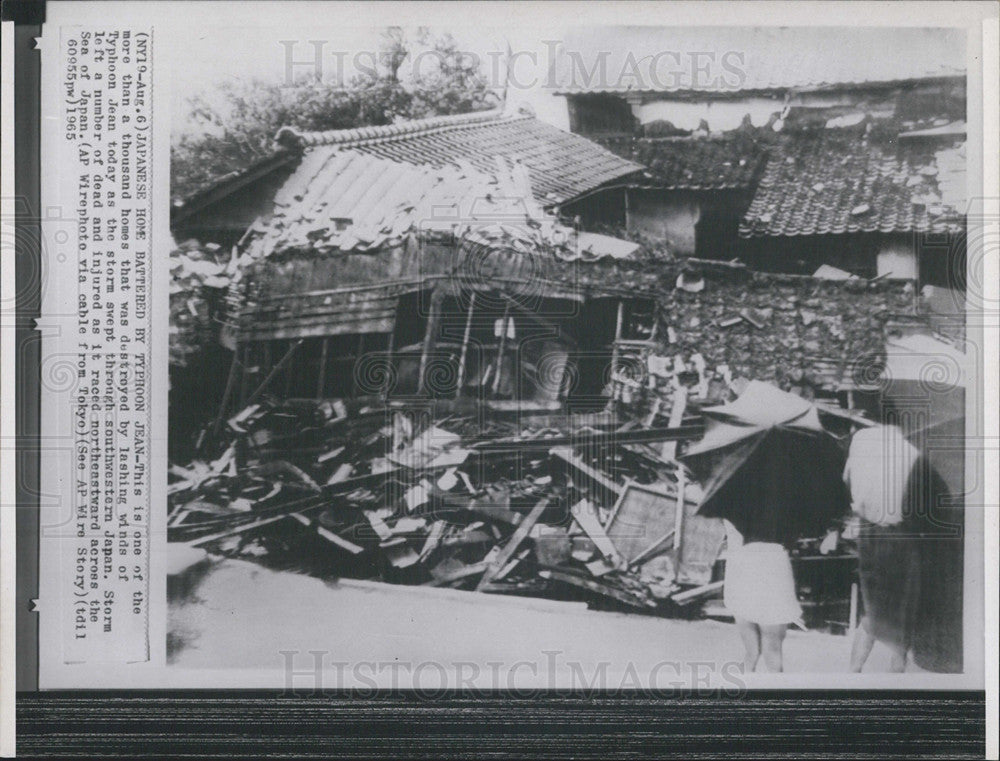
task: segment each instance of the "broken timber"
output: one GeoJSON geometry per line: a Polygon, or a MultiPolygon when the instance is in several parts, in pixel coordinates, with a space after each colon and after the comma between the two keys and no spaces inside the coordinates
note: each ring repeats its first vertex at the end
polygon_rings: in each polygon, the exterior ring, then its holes
{"type": "Polygon", "coordinates": [[[487,584],[491,582],[512,557],[539,519],[550,502],[547,497],[538,502],[531,511],[520,523],[508,542],[492,562],[486,570],[477,587],[477,591],[481,591],[487,584]]]}

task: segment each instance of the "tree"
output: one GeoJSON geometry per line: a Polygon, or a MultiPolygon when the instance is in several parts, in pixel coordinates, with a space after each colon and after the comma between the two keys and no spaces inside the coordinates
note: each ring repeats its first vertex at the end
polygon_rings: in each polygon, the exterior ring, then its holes
{"type": "Polygon", "coordinates": [[[479,60],[462,52],[450,34],[433,38],[424,30],[418,30],[416,41],[409,40],[401,28],[393,27],[384,31],[376,66],[355,77],[345,86],[305,75],[290,86],[279,82],[223,82],[215,99],[202,95],[191,98],[191,117],[200,128],[197,133],[180,135],[172,145],[172,196],[185,198],[207,184],[271,154],[274,136],[283,125],[310,132],[389,124],[401,120],[448,114],[467,113],[494,107],[499,101],[480,73],[479,60]],[[414,60],[413,49],[422,45],[419,63],[409,77],[403,76],[404,63],[414,60]],[[221,102],[221,108],[213,105],[212,100],[221,102]]]}

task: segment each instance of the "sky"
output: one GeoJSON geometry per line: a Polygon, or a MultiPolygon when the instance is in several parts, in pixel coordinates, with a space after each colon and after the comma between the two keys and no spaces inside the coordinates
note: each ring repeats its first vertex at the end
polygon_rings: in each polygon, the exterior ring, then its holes
{"type": "MultiPolygon", "coordinates": [[[[172,36],[167,53],[172,62],[171,98],[174,133],[193,128],[184,118],[190,111],[189,98],[199,94],[209,95],[210,102],[222,102],[211,95],[221,82],[260,80],[284,81],[291,61],[293,76],[314,71],[317,52],[320,51],[324,77],[348,80],[362,68],[370,66],[385,26],[350,27],[312,23],[272,27],[250,26],[226,27],[221,26],[203,27],[193,34],[172,36]]],[[[529,105],[540,118],[565,128],[569,127],[564,101],[542,87],[530,85],[544,80],[549,52],[545,40],[561,40],[565,30],[475,28],[459,25],[427,27],[433,37],[451,33],[461,50],[478,57],[487,80],[502,90],[508,50],[517,51],[513,71],[515,83],[507,88],[508,106],[529,105]]],[[[433,67],[433,58],[423,56],[417,65],[421,69],[433,67]]],[[[406,29],[409,38],[414,38],[416,27],[406,29]]]]}

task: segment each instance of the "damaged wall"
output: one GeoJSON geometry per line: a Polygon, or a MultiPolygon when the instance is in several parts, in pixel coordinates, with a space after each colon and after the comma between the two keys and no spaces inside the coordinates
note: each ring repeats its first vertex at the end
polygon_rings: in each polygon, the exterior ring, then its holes
{"type": "Polygon", "coordinates": [[[844,375],[850,379],[854,363],[864,366],[864,358],[881,354],[884,343],[884,326],[891,315],[914,313],[914,291],[911,284],[895,282],[831,281],[754,273],[750,277],[731,279],[705,277],[705,289],[697,294],[678,289],[666,290],[660,300],[661,325],[672,329],[675,340],[662,343],[660,349],[665,354],[701,353],[710,368],[728,364],[733,375],[773,382],[785,386],[802,381],[802,372],[814,376],[815,384],[835,391],[844,375]],[[728,325],[745,310],[750,317],[728,325]]]}
{"type": "Polygon", "coordinates": [[[747,271],[744,267],[689,260],[687,265],[676,261],[637,263],[597,263],[589,267],[581,286],[592,277],[608,285],[656,291],[660,322],[653,353],[690,360],[692,354],[701,354],[710,370],[727,364],[733,376],[773,382],[786,388],[804,381],[833,392],[855,372],[859,373],[884,351],[885,325],[892,317],[917,315],[917,298],[912,283],[904,281],[828,280],[798,276],[747,271]],[[676,288],[677,277],[685,266],[704,287],[698,292],[676,288]]]}

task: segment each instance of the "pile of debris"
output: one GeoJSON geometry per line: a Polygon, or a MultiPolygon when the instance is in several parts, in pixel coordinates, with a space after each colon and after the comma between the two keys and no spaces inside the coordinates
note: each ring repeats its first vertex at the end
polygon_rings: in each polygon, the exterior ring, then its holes
{"type": "Polygon", "coordinates": [[[169,354],[171,367],[185,367],[192,357],[202,351],[215,340],[215,327],[212,321],[213,316],[230,283],[233,268],[220,246],[210,243],[202,245],[197,240],[187,240],[171,252],[170,261],[171,278],[169,307],[170,311],[169,354]]]}
{"type": "Polygon", "coordinates": [[[519,410],[415,406],[363,400],[282,400],[262,397],[226,421],[218,421],[200,445],[213,454],[186,464],[170,466],[168,535],[174,549],[192,548],[328,578],[350,577],[501,593],[585,600],[597,606],[681,615],[722,588],[713,571],[725,540],[721,521],[696,515],[700,493],[673,456],[677,441],[699,438],[702,428],[697,415],[624,421],[612,411],[582,414],[525,413],[519,410]]]}

